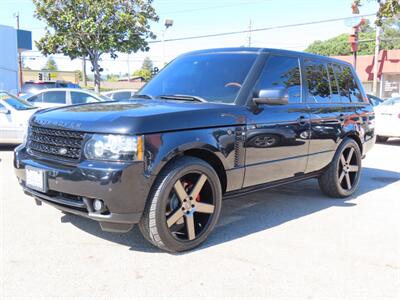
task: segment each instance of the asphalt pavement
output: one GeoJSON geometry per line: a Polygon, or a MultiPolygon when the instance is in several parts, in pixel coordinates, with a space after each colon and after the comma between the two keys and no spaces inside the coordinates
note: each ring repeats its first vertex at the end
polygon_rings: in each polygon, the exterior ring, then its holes
{"type": "Polygon", "coordinates": [[[322,195],[314,179],[224,201],[222,216],[217,227],[204,245],[190,252],[175,255],[162,252],[147,243],[136,227],[127,234],[103,233],[96,222],[71,215],[66,215],[47,205],[36,206],[33,199],[23,194],[13,173],[11,147],[0,147],[0,183],[1,299],[83,298],[98,299],[153,297],[191,298],[202,297],[297,299],[400,299],[400,140],[392,140],[384,144],[377,144],[364,160],[361,182],[358,192],[348,199],[331,199],[322,195]]]}

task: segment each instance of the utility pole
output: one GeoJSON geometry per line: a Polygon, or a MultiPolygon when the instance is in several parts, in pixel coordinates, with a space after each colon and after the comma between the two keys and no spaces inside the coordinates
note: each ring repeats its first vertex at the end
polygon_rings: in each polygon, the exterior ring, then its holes
{"type": "MultiPolygon", "coordinates": [[[[375,47],[374,61],[373,88],[373,93],[376,97],[377,93],[377,89],[378,71],[379,62],[380,42],[380,37],[381,29],[378,25],[376,28],[375,47]]],[[[381,84],[383,84],[382,81],[381,84]]]]}
{"type": "MultiPolygon", "coordinates": [[[[19,77],[18,84],[18,89],[21,93],[23,81],[22,68],[22,57],[21,52],[18,48],[18,79],[19,77]]],[[[16,21],[17,30],[21,29],[20,28],[20,20],[19,13],[18,11],[15,15],[16,21]]]]}
{"type": "MultiPolygon", "coordinates": [[[[377,90],[378,72],[379,57],[380,47],[380,38],[381,30],[380,26],[376,25],[376,29],[375,46],[374,62],[373,87],[373,95],[377,96],[377,90]]],[[[379,11],[381,3],[380,4],[380,0],[377,1],[378,5],[378,11],[379,11]]],[[[381,86],[383,84],[382,80],[381,82],[381,86]]]]}
{"type": "Polygon", "coordinates": [[[251,47],[252,41],[252,21],[250,18],[249,22],[249,26],[248,31],[249,29],[248,42],[248,47],[251,47]]]}
{"type": "Polygon", "coordinates": [[[82,78],[84,86],[87,87],[87,82],[86,67],[86,57],[83,57],[82,60],[82,77],[84,78],[82,78]]]}

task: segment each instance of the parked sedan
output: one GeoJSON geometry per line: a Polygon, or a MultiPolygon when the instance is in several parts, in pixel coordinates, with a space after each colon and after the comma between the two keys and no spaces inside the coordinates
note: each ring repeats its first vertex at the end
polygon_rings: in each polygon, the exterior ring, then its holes
{"type": "Polygon", "coordinates": [[[0,144],[18,144],[22,143],[25,132],[27,127],[28,121],[31,116],[37,109],[32,105],[28,102],[13,95],[5,91],[0,91],[0,144]]]}
{"type": "Polygon", "coordinates": [[[60,106],[77,104],[90,103],[100,102],[105,101],[110,101],[111,99],[105,96],[101,95],[85,90],[70,88],[54,88],[43,90],[36,94],[27,98],[26,100],[36,106],[40,108],[46,108],[60,106]]]}
{"type": "Polygon", "coordinates": [[[377,136],[377,142],[385,142],[390,137],[400,137],[400,97],[396,98],[392,98],[385,101],[382,104],[375,108],[376,125],[375,132],[377,136]]]}
{"type": "Polygon", "coordinates": [[[106,96],[114,100],[128,100],[134,97],[134,96],[138,90],[136,89],[122,89],[120,90],[115,90],[102,93],[102,95],[106,96]]]}

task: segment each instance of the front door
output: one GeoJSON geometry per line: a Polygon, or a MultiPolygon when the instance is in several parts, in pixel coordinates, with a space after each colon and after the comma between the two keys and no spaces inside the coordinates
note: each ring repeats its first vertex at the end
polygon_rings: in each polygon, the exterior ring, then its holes
{"type": "Polygon", "coordinates": [[[303,101],[300,61],[296,56],[288,56],[272,55],[267,60],[260,78],[256,85],[255,92],[262,90],[285,90],[288,97],[289,105],[259,105],[259,109],[249,117],[245,144],[246,154],[246,169],[244,187],[275,181],[304,174],[306,169],[308,153],[310,124],[307,106],[303,101]]]}

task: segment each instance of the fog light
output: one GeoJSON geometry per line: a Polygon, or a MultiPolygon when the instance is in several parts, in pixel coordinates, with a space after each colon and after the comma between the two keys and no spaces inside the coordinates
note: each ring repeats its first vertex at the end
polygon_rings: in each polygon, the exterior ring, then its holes
{"type": "Polygon", "coordinates": [[[95,199],[93,203],[93,206],[96,211],[101,212],[104,208],[104,204],[102,200],[96,199],[95,199]]]}

